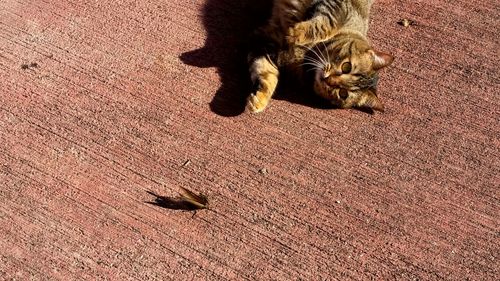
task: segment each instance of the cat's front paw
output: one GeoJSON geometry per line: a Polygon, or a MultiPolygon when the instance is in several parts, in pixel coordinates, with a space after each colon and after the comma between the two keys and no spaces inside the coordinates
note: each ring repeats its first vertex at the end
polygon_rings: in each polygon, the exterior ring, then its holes
{"type": "Polygon", "coordinates": [[[288,44],[293,45],[306,45],[310,43],[307,37],[307,31],[308,29],[307,24],[303,23],[298,23],[293,27],[289,28],[288,33],[286,37],[288,44]]]}
{"type": "Polygon", "coordinates": [[[263,111],[267,106],[269,102],[269,100],[268,96],[264,93],[260,91],[258,91],[254,94],[252,94],[248,97],[247,102],[247,108],[250,112],[254,113],[258,113],[263,111]]]}

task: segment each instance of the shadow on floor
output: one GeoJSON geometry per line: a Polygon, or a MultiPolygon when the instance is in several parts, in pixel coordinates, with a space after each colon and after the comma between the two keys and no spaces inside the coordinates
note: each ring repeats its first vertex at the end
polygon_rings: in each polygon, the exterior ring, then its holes
{"type": "Polygon", "coordinates": [[[186,64],[198,67],[216,67],[220,76],[222,85],[215,95],[210,105],[211,110],[220,116],[236,116],[244,112],[246,98],[250,92],[251,86],[246,59],[247,50],[246,46],[247,40],[254,29],[265,23],[270,13],[272,0],[207,0],[203,10],[203,22],[207,32],[207,38],[203,48],[184,53],[179,58],[186,64]]]}
{"type": "Polygon", "coordinates": [[[147,191],[147,193],[151,195],[156,197],[153,202],[152,200],[151,202],[146,202],[146,203],[167,209],[176,210],[190,211],[194,211],[198,210],[198,208],[190,203],[178,198],[172,197],[167,197],[158,195],[151,191],[147,191]]]}

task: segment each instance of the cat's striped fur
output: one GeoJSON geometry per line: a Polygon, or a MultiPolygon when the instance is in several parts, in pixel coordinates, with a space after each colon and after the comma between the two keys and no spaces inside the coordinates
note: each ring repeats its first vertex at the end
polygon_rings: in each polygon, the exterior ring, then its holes
{"type": "Polygon", "coordinates": [[[378,79],[378,70],[390,64],[393,60],[392,56],[372,49],[367,39],[369,11],[374,0],[274,0],[272,15],[267,24],[256,31],[252,50],[249,55],[251,77],[256,89],[248,98],[248,109],[253,112],[260,112],[266,108],[277,86],[280,69],[284,67],[291,68],[299,78],[303,78],[308,70],[312,74],[311,88],[317,94],[327,99],[333,104],[341,108],[359,107],[382,111],[384,106],[376,94],[376,87],[378,79]]]}

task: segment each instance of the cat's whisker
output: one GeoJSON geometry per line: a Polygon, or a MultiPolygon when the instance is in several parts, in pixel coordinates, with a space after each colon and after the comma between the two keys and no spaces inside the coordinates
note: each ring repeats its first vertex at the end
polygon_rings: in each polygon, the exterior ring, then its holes
{"type": "Polygon", "coordinates": [[[318,66],[319,67],[324,67],[324,66],[321,62],[312,60],[305,60],[305,58],[303,64],[314,65],[318,66]]]}
{"type": "Polygon", "coordinates": [[[310,62],[315,63],[321,66],[321,67],[325,67],[326,65],[324,61],[321,61],[317,59],[310,57],[305,57],[302,59],[306,62],[310,62]]]}
{"type": "Polygon", "coordinates": [[[303,68],[308,70],[308,71],[312,70],[316,70],[322,72],[324,67],[313,64],[302,64],[302,66],[303,68]]]}
{"type": "Polygon", "coordinates": [[[324,56],[322,56],[316,52],[313,48],[305,46],[308,50],[314,53],[318,59],[319,60],[323,63],[322,64],[326,66],[327,64],[327,63],[323,57],[324,56]]]}
{"type": "Polygon", "coordinates": [[[317,68],[314,67],[307,69],[304,71],[309,72],[314,71],[312,72],[321,71],[317,68]]]}
{"type": "Polygon", "coordinates": [[[314,63],[320,66],[323,66],[324,68],[324,64],[321,62],[317,60],[310,58],[305,57],[304,60],[305,62],[314,63]]]}
{"type": "Polygon", "coordinates": [[[319,71],[323,70],[322,69],[322,67],[323,66],[319,65],[313,63],[309,63],[305,62],[307,63],[302,63],[301,66],[307,66],[305,65],[313,66],[305,71],[307,72],[312,71],[318,70],[319,71]]]}
{"type": "Polygon", "coordinates": [[[313,61],[321,63],[323,62],[319,60],[311,57],[304,57],[304,60],[313,61]]]}
{"type": "Polygon", "coordinates": [[[314,48],[316,48],[318,51],[319,56],[320,56],[322,61],[324,62],[325,66],[329,64],[330,63],[330,59],[329,58],[327,59],[323,53],[319,48],[318,45],[315,45],[314,48]]]}
{"type": "Polygon", "coordinates": [[[300,65],[304,66],[308,65],[310,66],[314,66],[314,68],[319,69],[317,70],[321,69],[321,65],[319,65],[312,63],[304,63],[300,65]]]}
{"type": "Polygon", "coordinates": [[[307,68],[306,72],[315,71],[317,71],[321,70],[315,67],[312,68],[308,69],[307,68]]]}
{"type": "Polygon", "coordinates": [[[315,45],[314,48],[318,50],[317,51],[316,54],[318,55],[320,59],[324,64],[326,67],[327,63],[328,65],[329,59],[328,62],[324,55],[318,47],[318,45],[315,45]]]}
{"type": "Polygon", "coordinates": [[[320,42],[323,44],[324,48],[325,52],[326,51],[328,62],[331,62],[330,56],[325,43],[323,42],[325,41],[320,42]]]}

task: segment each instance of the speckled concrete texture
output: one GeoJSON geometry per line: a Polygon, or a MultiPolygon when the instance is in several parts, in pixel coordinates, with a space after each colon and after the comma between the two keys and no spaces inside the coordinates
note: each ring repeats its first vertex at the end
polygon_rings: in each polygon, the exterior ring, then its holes
{"type": "Polygon", "coordinates": [[[498,88],[500,83],[499,58],[500,2],[479,0],[375,1],[369,35],[374,47],[395,54],[396,62],[382,73],[378,92],[386,106],[386,113],[373,115],[353,110],[330,110],[293,89],[283,90],[264,113],[255,116],[244,112],[244,100],[250,89],[242,50],[249,31],[265,19],[269,1],[200,0],[110,1],[2,0],[0,10],[0,280],[402,280],[499,280],[500,117],[498,88]],[[154,206],[155,195],[176,197],[180,186],[207,195],[212,209],[191,212],[154,206]],[[404,17],[417,23],[406,28],[396,23],[404,17]]]}

